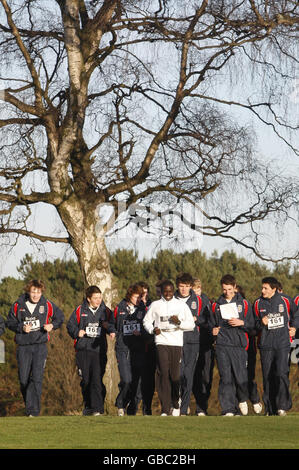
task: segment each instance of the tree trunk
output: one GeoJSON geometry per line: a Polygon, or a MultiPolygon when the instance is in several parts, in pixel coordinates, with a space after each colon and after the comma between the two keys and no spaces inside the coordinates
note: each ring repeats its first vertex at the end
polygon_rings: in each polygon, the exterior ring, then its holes
{"type": "MultiPolygon", "coordinates": [[[[80,201],[73,195],[68,201],[61,204],[58,209],[60,215],[70,236],[70,242],[78,258],[85,286],[96,285],[100,288],[103,294],[103,298],[106,305],[113,310],[113,294],[114,290],[112,273],[110,267],[109,254],[106,247],[105,240],[105,234],[100,224],[100,220],[97,211],[94,207],[89,207],[88,204],[80,201]]],[[[103,380],[106,388],[106,394],[105,407],[107,412],[112,415],[115,410],[115,401],[118,391],[119,376],[117,363],[114,348],[115,340],[112,340],[107,334],[107,345],[108,345],[106,370],[103,380]]]]}

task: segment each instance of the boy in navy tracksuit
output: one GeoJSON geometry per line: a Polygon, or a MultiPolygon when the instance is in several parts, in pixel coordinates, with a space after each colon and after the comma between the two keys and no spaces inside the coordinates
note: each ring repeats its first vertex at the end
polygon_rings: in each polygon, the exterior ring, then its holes
{"type": "Polygon", "coordinates": [[[205,322],[199,327],[200,333],[199,353],[194,374],[193,385],[193,392],[196,403],[196,415],[201,416],[207,415],[208,405],[212,384],[213,377],[214,361],[215,352],[214,349],[214,338],[208,326],[208,323],[211,312],[211,303],[207,295],[202,292],[202,285],[200,279],[195,279],[193,286],[193,290],[197,295],[199,302],[199,308],[200,316],[204,318],[205,322]]]}
{"type": "Polygon", "coordinates": [[[26,286],[25,291],[12,306],[7,317],[7,327],[16,333],[15,339],[17,344],[17,357],[20,386],[26,409],[27,416],[38,416],[40,412],[40,408],[43,376],[47,355],[47,343],[49,339],[49,334],[53,329],[57,329],[62,325],[64,318],[62,311],[52,302],[48,300],[42,295],[45,289],[44,283],[39,280],[32,280],[26,286]]]}
{"type": "Polygon", "coordinates": [[[183,334],[183,347],[181,363],[181,398],[180,415],[186,415],[187,413],[192,393],[194,373],[199,353],[199,347],[200,339],[199,326],[205,322],[205,318],[201,314],[200,301],[198,297],[192,289],[193,281],[193,277],[188,273],[183,273],[176,277],[177,290],[174,296],[183,302],[185,302],[191,311],[194,321],[194,327],[192,331],[185,331],[183,334]]]}
{"type": "Polygon", "coordinates": [[[106,342],[105,344],[106,330],[113,338],[114,334],[114,327],[108,325],[108,320],[110,311],[103,301],[101,290],[96,286],[91,286],[87,288],[85,298],[82,304],[73,311],[67,324],[67,330],[70,336],[75,340],[76,362],[81,380],[81,389],[85,408],[82,414],[90,414],[98,416],[104,413],[104,406],[101,379],[103,375],[101,368],[101,355],[106,354],[106,342]]]}
{"type": "Polygon", "coordinates": [[[266,414],[284,416],[288,410],[292,407],[292,401],[289,389],[289,358],[291,338],[295,336],[296,330],[299,326],[299,312],[291,299],[283,294],[278,292],[279,284],[277,280],[273,277],[267,277],[262,280],[262,295],[254,302],[253,309],[255,320],[256,328],[258,332],[258,345],[260,353],[263,377],[263,398],[266,414]]]}
{"type": "Polygon", "coordinates": [[[148,335],[144,329],[143,325],[143,321],[146,311],[144,308],[139,306],[143,289],[140,285],[136,284],[128,288],[125,298],[118,304],[110,318],[110,322],[116,330],[116,338],[115,349],[118,365],[120,377],[119,390],[115,405],[117,407],[119,416],[124,416],[125,412],[131,415],[135,415],[137,411],[138,402],[140,398],[138,395],[138,389],[139,381],[141,384],[141,392],[143,398],[144,376],[147,372],[145,369],[145,346],[148,335]]]}
{"type": "Polygon", "coordinates": [[[223,416],[233,416],[238,413],[236,405],[236,393],[239,404],[239,409],[244,416],[248,413],[248,384],[247,363],[248,333],[254,326],[254,322],[251,307],[248,301],[241,296],[236,290],[236,282],[234,277],[230,275],[224,275],[220,282],[223,290],[223,294],[219,298],[212,306],[212,313],[210,317],[210,326],[215,337],[216,335],[216,356],[220,379],[218,394],[223,416]]]}

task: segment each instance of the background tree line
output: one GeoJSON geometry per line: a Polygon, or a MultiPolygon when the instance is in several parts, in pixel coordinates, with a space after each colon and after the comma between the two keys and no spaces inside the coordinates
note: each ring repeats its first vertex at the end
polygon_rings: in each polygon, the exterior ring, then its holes
{"type": "MultiPolygon", "coordinates": [[[[23,291],[24,283],[33,278],[42,278],[46,284],[46,296],[55,302],[65,313],[65,322],[61,329],[52,334],[48,347],[48,356],[43,385],[42,414],[65,414],[82,413],[82,401],[80,389],[80,382],[75,365],[73,342],[67,333],[65,324],[76,305],[81,303],[84,293],[84,283],[78,262],[72,260],[64,261],[57,259],[53,262],[37,262],[27,254],[21,261],[18,268],[19,279],[11,277],[3,278],[0,284],[0,313],[5,319],[12,304],[23,291]]],[[[151,300],[156,299],[155,284],[160,279],[168,278],[174,281],[178,273],[185,271],[202,280],[203,290],[211,299],[217,299],[221,292],[219,281],[223,274],[230,273],[236,277],[238,284],[242,285],[248,299],[252,302],[260,295],[261,279],[267,275],[274,275],[282,283],[284,292],[292,297],[299,293],[299,271],[287,262],[278,264],[271,268],[256,262],[250,262],[231,251],[226,251],[219,256],[215,251],[210,257],[198,250],[182,253],[176,253],[171,250],[161,250],[153,259],[138,259],[133,250],[117,250],[109,256],[113,275],[113,307],[121,300],[129,285],[137,281],[145,280],[149,284],[151,300]]],[[[5,343],[5,363],[0,365],[0,416],[23,414],[23,403],[19,389],[18,372],[15,351],[14,333],[8,330],[2,338],[5,343]]],[[[291,388],[293,399],[293,411],[299,411],[299,399],[297,366],[292,363],[290,372],[291,388]]],[[[213,387],[209,411],[216,414],[219,412],[217,394],[219,376],[215,366],[213,387]]],[[[259,358],[257,364],[257,381],[261,392],[262,381],[259,358]]],[[[114,403],[109,403],[107,409],[110,413],[114,412],[114,403]]],[[[159,405],[155,397],[154,408],[159,405]]]]}

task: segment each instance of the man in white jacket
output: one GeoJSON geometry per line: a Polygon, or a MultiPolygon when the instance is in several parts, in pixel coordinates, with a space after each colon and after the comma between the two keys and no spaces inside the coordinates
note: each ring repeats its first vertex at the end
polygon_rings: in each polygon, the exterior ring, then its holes
{"type": "Polygon", "coordinates": [[[143,323],[145,330],[149,333],[155,335],[155,342],[157,350],[157,364],[158,382],[157,384],[158,394],[161,404],[161,416],[166,416],[170,414],[171,405],[173,404],[173,409],[172,416],[180,416],[179,402],[180,388],[180,365],[183,343],[183,331],[192,331],[194,327],[194,319],[190,309],[187,305],[174,297],[174,286],[171,281],[167,280],[162,283],[161,288],[162,298],[152,303],[144,318],[143,323]]]}

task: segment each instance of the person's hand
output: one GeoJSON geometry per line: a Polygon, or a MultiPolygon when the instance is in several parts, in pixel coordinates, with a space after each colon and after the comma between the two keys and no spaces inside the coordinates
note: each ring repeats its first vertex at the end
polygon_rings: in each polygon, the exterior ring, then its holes
{"type": "Polygon", "coordinates": [[[81,330],[83,329],[79,330],[78,337],[81,338],[86,334],[85,330],[81,330]]]}
{"type": "Polygon", "coordinates": [[[296,328],[292,327],[289,327],[289,333],[291,337],[294,337],[296,333],[296,328]]]}
{"type": "Polygon", "coordinates": [[[142,335],[141,334],[141,332],[137,330],[134,330],[133,333],[133,335],[138,336],[142,335]]]}
{"type": "Polygon", "coordinates": [[[43,325],[44,331],[45,329],[48,333],[49,332],[53,330],[53,324],[49,323],[51,324],[47,324],[43,325]]]}
{"type": "Polygon", "coordinates": [[[169,318],[169,322],[170,322],[176,325],[180,325],[181,322],[180,321],[178,317],[179,316],[173,315],[169,318]]]}
{"type": "Polygon", "coordinates": [[[23,325],[23,331],[26,333],[30,333],[31,329],[31,324],[25,324],[27,325],[23,325]]]}
{"type": "Polygon", "coordinates": [[[115,332],[113,332],[109,334],[109,337],[112,339],[114,339],[116,335],[115,332]]]}
{"type": "Polygon", "coordinates": [[[268,317],[266,316],[264,316],[261,321],[262,321],[263,325],[266,325],[264,326],[268,325],[268,317]]]}
{"type": "Polygon", "coordinates": [[[220,328],[221,327],[214,327],[212,330],[212,332],[213,336],[217,336],[219,332],[220,328]]]}
{"type": "Polygon", "coordinates": [[[228,320],[229,325],[234,327],[243,326],[244,326],[244,321],[238,318],[230,318],[232,319],[228,320]]]}
{"type": "Polygon", "coordinates": [[[155,327],[153,331],[155,335],[159,335],[161,332],[161,330],[157,327],[155,327]]]}

